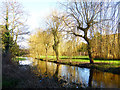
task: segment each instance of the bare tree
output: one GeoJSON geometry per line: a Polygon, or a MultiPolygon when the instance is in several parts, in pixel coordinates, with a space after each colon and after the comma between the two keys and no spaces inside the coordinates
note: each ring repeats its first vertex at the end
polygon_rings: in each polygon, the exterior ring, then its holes
{"type": "Polygon", "coordinates": [[[69,2],[66,4],[62,4],[66,7],[67,11],[65,13],[67,14],[63,16],[62,19],[66,25],[69,29],[65,30],[68,32],[74,35],[79,37],[84,38],[84,39],[87,43],[87,48],[90,61],[90,63],[94,63],[93,56],[92,58],[91,42],[90,44],[91,40],[90,33],[93,31],[95,26],[98,26],[99,28],[99,32],[103,26],[104,27],[106,26],[101,24],[103,23],[101,22],[112,21],[112,16],[116,14],[115,13],[114,11],[110,14],[112,15],[108,14],[109,10],[114,6],[113,2],[112,4],[109,2],[86,2],[82,0],[78,1],[80,0],[75,0],[70,2],[69,2]],[[106,17],[102,16],[102,13],[105,13],[106,15],[106,17]]]}
{"type": "Polygon", "coordinates": [[[52,45],[52,37],[51,33],[47,32],[48,31],[43,31],[41,37],[42,35],[42,39],[41,43],[42,41],[45,48],[45,52],[46,60],[47,62],[47,56],[48,50],[52,45]]]}
{"type": "Polygon", "coordinates": [[[22,4],[18,3],[20,2],[12,1],[14,0],[8,1],[7,0],[3,2],[2,1],[1,10],[2,24],[5,25],[6,32],[6,36],[7,40],[5,48],[6,48],[6,52],[8,52],[10,47],[10,43],[11,41],[13,46],[14,45],[17,43],[18,37],[20,35],[28,34],[29,32],[26,30],[27,28],[25,24],[26,20],[27,20],[25,15],[28,15],[24,12],[22,4]]]}
{"type": "Polygon", "coordinates": [[[61,33],[60,32],[63,28],[62,23],[64,23],[60,20],[62,19],[59,19],[59,17],[56,11],[55,10],[52,14],[50,20],[49,18],[49,22],[47,22],[49,27],[48,27],[52,34],[54,38],[53,50],[54,50],[56,55],[56,59],[59,60],[59,50],[58,52],[59,48],[60,40],[61,33]]]}
{"type": "Polygon", "coordinates": [[[44,30],[43,32],[43,29],[39,29],[39,31],[35,34],[30,36],[29,42],[30,50],[29,48],[32,57],[39,58],[40,59],[42,55],[45,55],[46,57],[46,62],[48,59],[47,60],[48,53],[50,56],[52,52],[53,38],[52,34],[47,30],[46,31],[44,30]]]}

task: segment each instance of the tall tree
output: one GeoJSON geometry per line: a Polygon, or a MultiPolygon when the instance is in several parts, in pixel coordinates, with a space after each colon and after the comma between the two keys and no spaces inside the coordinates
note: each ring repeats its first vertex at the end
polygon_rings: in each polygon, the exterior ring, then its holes
{"type": "Polygon", "coordinates": [[[25,15],[28,15],[24,12],[23,7],[20,3],[13,0],[10,1],[6,0],[2,2],[1,7],[1,12],[0,10],[1,14],[2,24],[5,25],[5,29],[6,33],[5,34],[7,42],[6,40],[5,44],[6,42],[5,47],[5,52],[8,53],[10,48],[15,45],[16,45],[17,41],[19,35],[28,34],[28,31],[26,30],[27,28],[25,24],[26,20],[27,20],[25,15]]]}
{"type": "Polygon", "coordinates": [[[43,31],[40,36],[41,38],[42,36],[42,41],[41,39],[40,43],[41,41],[44,46],[46,59],[47,62],[47,58],[48,50],[52,45],[52,37],[51,33],[47,31],[43,31]]]}
{"type": "Polygon", "coordinates": [[[5,32],[6,30],[5,35],[6,40],[5,44],[6,42],[5,47],[5,53],[7,54],[9,51],[9,47],[10,39],[9,41],[10,37],[9,25],[8,20],[9,19],[8,15],[9,17],[8,13],[9,15],[8,6],[6,4],[6,9],[5,22],[5,32]]]}
{"type": "Polygon", "coordinates": [[[113,20],[112,19],[113,14],[114,16],[114,10],[112,14],[111,12],[111,15],[110,15],[106,13],[107,12],[109,12],[109,8],[110,10],[114,4],[109,2],[105,3],[106,2],[86,2],[82,0],[78,1],[80,0],[75,0],[71,2],[66,3],[68,4],[66,5],[64,4],[65,8],[66,6],[67,11],[66,15],[65,15],[62,17],[65,23],[68,27],[69,29],[65,30],[68,32],[74,35],[79,37],[84,38],[84,39],[87,43],[87,48],[90,61],[90,63],[94,63],[93,57],[92,56],[91,43],[91,39],[90,35],[91,31],[93,31],[95,26],[97,25],[99,28],[97,29],[101,30],[102,25],[103,27],[102,22],[113,20]],[[103,12],[106,14],[106,17],[102,17],[102,14],[103,12]],[[106,12],[105,12],[103,11],[106,11],[106,12]]]}
{"type": "Polygon", "coordinates": [[[49,18],[49,22],[47,22],[49,27],[48,27],[51,32],[53,35],[54,39],[53,50],[54,50],[56,55],[56,59],[59,60],[59,53],[58,49],[59,51],[60,37],[61,33],[60,32],[63,28],[62,23],[64,23],[60,20],[62,19],[59,19],[58,14],[55,10],[52,14],[50,20],[49,18]]]}
{"type": "Polygon", "coordinates": [[[40,30],[34,35],[31,35],[29,41],[30,50],[29,48],[32,57],[39,58],[43,55],[47,56],[46,57],[46,61],[47,59],[48,54],[51,55],[52,53],[53,38],[52,34],[47,30],[45,31],[46,30],[43,31],[42,29],[38,29],[40,30]]]}

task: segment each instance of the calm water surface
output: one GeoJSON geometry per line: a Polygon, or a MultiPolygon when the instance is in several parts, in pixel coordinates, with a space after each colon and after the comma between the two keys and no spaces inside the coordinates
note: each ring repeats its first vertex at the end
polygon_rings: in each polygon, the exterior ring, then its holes
{"type": "Polygon", "coordinates": [[[76,66],[72,66],[59,64],[60,65],[51,62],[47,62],[34,59],[30,58],[26,59],[28,60],[23,61],[19,61],[19,64],[22,65],[29,65],[33,67],[33,69],[34,73],[38,75],[39,77],[42,73],[42,76],[47,76],[51,77],[55,76],[58,77],[58,81],[61,81],[62,79],[62,85],[65,86],[71,87],[73,85],[77,88],[82,86],[83,87],[90,87],[107,88],[120,88],[120,75],[104,72],[99,71],[97,70],[85,68],[81,68],[76,66]]]}

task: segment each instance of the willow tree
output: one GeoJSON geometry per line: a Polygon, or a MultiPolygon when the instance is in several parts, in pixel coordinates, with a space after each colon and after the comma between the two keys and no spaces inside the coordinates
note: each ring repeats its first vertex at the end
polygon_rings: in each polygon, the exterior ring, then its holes
{"type": "MultiPolygon", "coordinates": [[[[111,13],[110,15],[109,11],[112,7],[113,3],[112,4],[109,2],[86,2],[83,0],[73,0],[75,1],[71,1],[66,4],[62,4],[64,5],[66,9],[65,14],[62,18],[64,21],[64,22],[69,29],[65,30],[68,32],[76,36],[83,38],[87,43],[87,49],[90,61],[90,63],[94,63],[93,56],[92,58],[91,42],[90,44],[91,40],[90,33],[93,31],[95,26],[97,26],[100,32],[102,25],[103,27],[102,22],[103,22],[112,20],[112,16],[116,13],[111,13]],[[107,15],[105,15],[103,17],[103,13],[107,15]]],[[[104,26],[105,28],[105,25],[104,26]]]]}

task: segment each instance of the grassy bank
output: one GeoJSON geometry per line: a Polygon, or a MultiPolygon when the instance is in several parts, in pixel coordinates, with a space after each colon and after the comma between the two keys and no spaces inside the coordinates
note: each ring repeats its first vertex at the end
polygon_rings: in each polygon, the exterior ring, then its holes
{"type": "Polygon", "coordinates": [[[19,61],[23,61],[26,60],[26,57],[16,57],[12,58],[12,60],[13,62],[18,64],[19,61]]]}
{"type": "MultiPolygon", "coordinates": [[[[107,72],[115,73],[116,74],[120,74],[120,60],[111,60],[105,59],[107,60],[103,59],[94,59],[94,64],[90,64],[89,57],[87,56],[74,56],[71,58],[68,56],[60,56],[60,57],[59,61],[56,62],[55,56],[48,56],[47,58],[49,62],[59,63],[62,64],[76,66],[82,67],[95,69],[107,72]]],[[[45,60],[45,56],[41,56],[42,57],[38,59],[42,60],[45,60]]]]}
{"type": "Polygon", "coordinates": [[[19,61],[23,60],[26,60],[26,58],[24,57],[17,57],[13,60],[17,61],[21,60],[19,61]]]}
{"type": "MultiPolygon", "coordinates": [[[[59,57],[60,61],[64,62],[65,60],[66,62],[66,63],[71,61],[72,62],[76,62],[89,63],[90,61],[88,56],[75,56],[71,57],[67,56],[61,56],[59,57]]],[[[94,62],[97,63],[110,63],[110,64],[114,63],[119,64],[120,62],[120,60],[114,60],[110,59],[112,60],[108,59],[94,59],[94,62]]],[[[56,61],[56,57],[54,56],[48,56],[47,59],[50,61],[56,61]]],[[[36,59],[46,60],[46,58],[45,56],[40,56],[42,57],[36,59]]]]}

